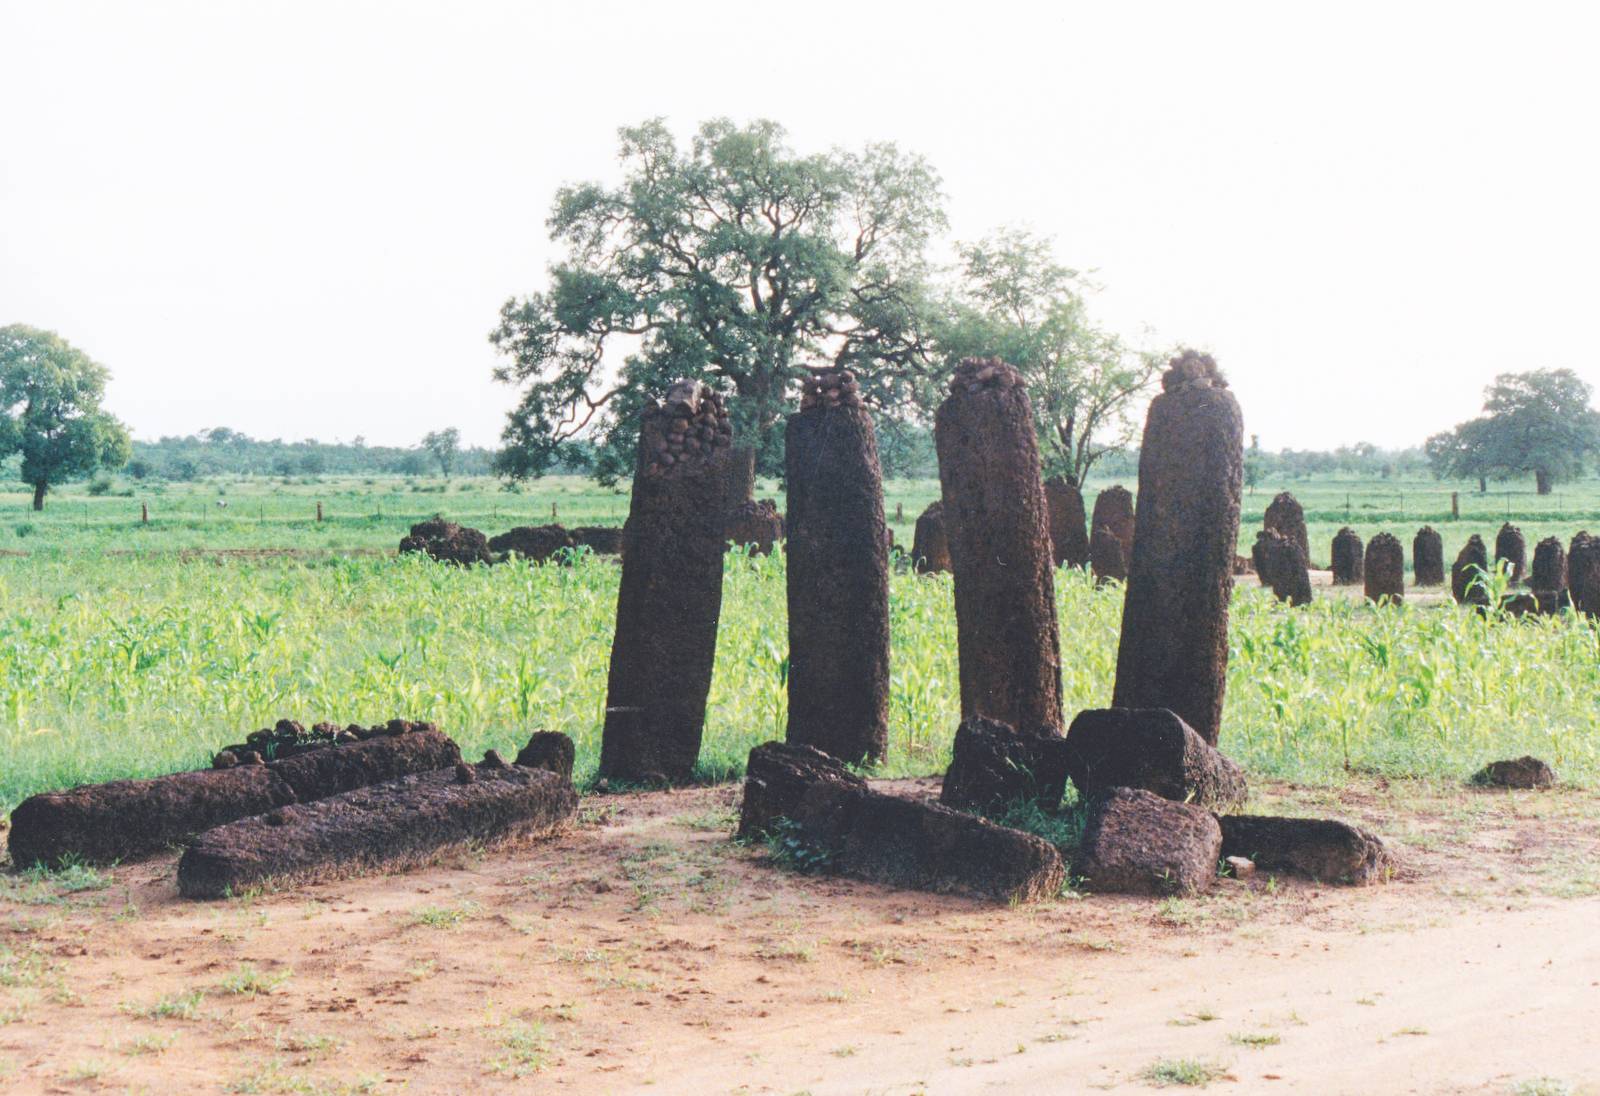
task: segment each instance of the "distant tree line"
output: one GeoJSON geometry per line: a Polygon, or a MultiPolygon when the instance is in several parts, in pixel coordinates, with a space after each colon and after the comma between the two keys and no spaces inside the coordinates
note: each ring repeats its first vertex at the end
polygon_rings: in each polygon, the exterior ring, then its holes
{"type": "MultiPolygon", "coordinates": [[[[350,442],[260,440],[223,426],[184,436],[165,436],[155,441],[133,441],[131,456],[122,472],[135,480],[158,479],[183,482],[218,475],[249,475],[287,477],[330,475],[421,475],[440,474],[440,457],[426,446],[402,447],[368,445],[359,437],[350,442]]],[[[478,447],[457,448],[452,453],[448,472],[466,475],[488,475],[493,468],[494,451],[478,447]]]]}

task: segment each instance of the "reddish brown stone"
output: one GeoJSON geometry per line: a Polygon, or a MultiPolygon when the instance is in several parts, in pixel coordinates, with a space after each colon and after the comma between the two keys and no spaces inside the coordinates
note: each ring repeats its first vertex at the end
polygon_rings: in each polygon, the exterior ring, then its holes
{"type": "Polygon", "coordinates": [[[1489,566],[1487,550],[1481,538],[1474,533],[1462,548],[1452,567],[1451,574],[1452,597],[1457,603],[1487,606],[1489,597],[1480,580],[1487,573],[1489,566]]]}
{"type": "Polygon", "coordinates": [[[558,523],[540,526],[527,526],[517,527],[491,538],[488,542],[490,550],[497,553],[513,553],[531,562],[542,563],[547,561],[562,549],[570,549],[573,545],[572,535],[558,523]]]}
{"type": "Polygon", "coordinates": [[[1086,528],[1084,504],[1080,490],[1063,477],[1054,476],[1044,482],[1045,497],[1048,510],[1053,561],[1056,566],[1083,567],[1089,562],[1089,542],[1086,528]]]}
{"type": "Polygon", "coordinates": [[[758,501],[748,501],[737,505],[729,511],[724,532],[726,543],[733,548],[746,550],[753,554],[770,555],[775,545],[785,534],[784,522],[774,500],[766,499],[758,501]]]}
{"type": "Polygon", "coordinates": [[[1234,550],[1238,534],[1243,461],[1242,420],[1238,405],[1211,357],[1189,351],[1174,359],[1149,410],[1140,455],[1139,507],[1122,623],[1113,704],[1120,708],[1165,708],[1174,712],[1214,747],[1220,730],[1228,653],[1228,624],[1234,550]]]}
{"type": "Polygon", "coordinates": [[[962,716],[981,715],[1020,727],[1061,726],[1059,646],[1047,512],[1041,480],[1031,406],[1016,369],[998,360],[968,359],[960,364],[950,384],[951,394],[936,412],[935,437],[954,580],[962,716]]]}
{"type": "Polygon", "coordinates": [[[571,534],[573,545],[587,547],[596,554],[620,554],[623,547],[624,530],[620,527],[584,526],[573,529],[571,534]]]}
{"type": "Polygon", "coordinates": [[[399,550],[401,554],[422,553],[437,561],[463,565],[493,562],[486,537],[478,530],[456,524],[436,516],[432,519],[412,525],[408,536],[400,541],[399,550]]]}
{"type": "Polygon", "coordinates": [[[1572,607],[1578,611],[1590,615],[1600,615],[1600,538],[1593,537],[1585,531],[1581,531],[1571,540],[1567,556],[1567,581],[1572,607]]]}
{"type": "Polygon", "coordinates": [[[1390,533],[1377,533],[1367,544],[1365,559],[1365,595],[1368,601],[1379,602],[1385,599],[1397,603],[1404,601],[1404,559],[1403,548],[1399,540],[1390,533]]]}
{"type": "Polygon", "coordinates": [[[1128,573],[1128,545],[1121,540],[1110,526],[1103,525],[1095,527],[1090,539],[1090,552],[1091,570],[1098,586],[1113,581],[1126,582],[1128,573]]]}
{"type": "Polygon", "coordinates": [[[1036,801],[1047,810],[1056,809],[1063,797],[1067,775],[1065,741],[1053,728],[1021,729],[976,715],[963,720],[956,733],[951,763],[942,783],[940,801],[951,808],[997,814],[1019,801],[1036,801]]]}
{"type": "Polygon", "coordinates": [[[1263,525],[1264,529],[1278,532],[1295,543],[1309,566],[1311,560],[1308,534],[1302,507],[1290,492],[1282,492],[1275,496],[1265,511],[1263,525]]]}
{"type": "Polygon", "coordinates": [[[1100,492],[1096,499],[1090,526],[1090,547],[1091,569],[1097,579],[1126,581],[1136,526],[1134,501],[1131,493],[1121,485],[1115,485],[1100,492]]]}
{"type": "Polygon", "coordinates": [[[1526,542],[1521,530],[1508,522],[1503,525],[1496,536],[1494,557],[1497,565],[1504,560],[1509,571],[1510,581],[1514,584],[1521,580],[1526,569],[1526,542]]]}
{"type": "Polygon", "coordinates": [[[1413,544],[1413,574],[1415,586],[1439,586],[1444,584],[1445,580],[1442,540],[1438,532],[1430,526],[1423,526],[1416,534],[1413,544]]]}
{"type": "Polygon", "coordinates": [[[698,755],[714,660],[722,591],[725,501],[729,435],[720,398],[704,386],[685,383],[673,387],[665,404],[648,408],[642,417],[637,471],[633,484],[608,681],[607,703],[599,771],[602,778],[629,783],[683,783],[692,778],[698,755]]]}
{"type": "Polygon", "coordinates": [[[535,731],[529,741],[517,754],[516,764],[525,768],[546,770],[569,780],[572,776],[575,759],[575,746],[570,737],[560,732],[535,731]]]}
{"type": "Polygon", "coordinates": [[[1364,578],[1364,548],[1360,536],[1350,527],[1342,527],[1333,539],[1331,549],[1331,561],[1332,583],[1337,586],[1361,584],[1364,578]]]}
{"type": "Polygon", "coordinates": [[[1309,604],[1313,596],[1306,562],[1297,543],[1277,531],[1264,529],[1258,533],[1252,552],[1254,569],[1263,587],[1270,589],[1279,600],[1298,606],[1309,604]]]}
{"type": "Polygon", "coordinates": [[[1545,762],[1530,755],[1515,759],[1492,762],[1474,776],[1474,782],[1480,785],[1525,790],[1546,789],[1555,785],[1556,777],[1553,769],[1545,762]]]}
{"type": "Polygon", "coordinates": [[[917,572],[921,574],[934,573],[949,573],[951,569],[947,533],[944,521],[942,501],[935,500],[928,506],[915,522],[912,554],[917,572]]]}
{"type": "Polygon", "coordinates": [[[1558,612],[1569,603],[1566,585],[1567,560],[1565,551],[1559,539],[1553,536],[1543,539],[1536,545],[1530,570],[1529,585],[1537,604],[1539,612],[1547,614],[1558,612]]]}
{"type": "Polygon", "coordinates": [[[1213,813],[1189,804],[1169,800],[1142,789],[1114,788],[1091,804],[1074,868],[1093,891],[1161,895],[1196,893],[1210,888],[1215,883],[1223,836],[1213,813]]]}
{"type": "Polygon", "coordinates": [[[1067,734],[1064,755],[1068,772],[1083,798],[1093,798],[1117,787],[1144,789],[1168,799],[1216,810],[1235,810],[1245,802],[1249,791],[1242,769],[1206,742],[1176,714],[1164,709],[1111,709],[1087,709],[1076,716],[1067,734]]]}
{"type": "Polygon", "coordinates": [[[809,746],[788,743],[770,742],[753,747],[748,758],[738,833],[741,840],[752,841],[777,835],[780,831],[780,821],[797,817],[804,797],[818,784],[831,782],[847,790],[866,793],[866,782],[848,770],[838,759],[809,746]]]}
{"type": "Polygon", "coordinates": [[[790,417],[786,426],[787,542],[787,590],[789,646],[787,741],[815,746],[849,763],[881,760],[886,750],[890,665],[887,532],[875,432],[870,416],[854,399],[855,379],[848,371],[816,371],[811,378],[821,390],[811,406],[790,417]]]}
{"type": "Polygon", "coordinates": [[[1222,837],[1221,855],[1247,857],[1263,870],[1294,872],[1325,883],[1360,885],[1386,881],[1394,868],[1391,856],[1380,838],[1360,828],[1337,820],[1259,816],[1224,816],[1219,819],[1222,837]]]}

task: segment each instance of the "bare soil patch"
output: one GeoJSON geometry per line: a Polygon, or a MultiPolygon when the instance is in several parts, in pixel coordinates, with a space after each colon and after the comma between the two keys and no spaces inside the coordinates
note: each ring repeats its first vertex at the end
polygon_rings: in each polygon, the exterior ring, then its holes
{"type": "MultiPolygon", "coordinates": [[[[1505,1092],[1542,1076],[1584,1093],[1600,1083],[1593,1031],[1600,1007],[1600,796],[1588,791],[1506,792],[1360,778],[1340,791],[1273,785],[1257,790],[1253,812],[1342,816],[1382,834],[1399,856],[1398,876],[1385,887],[1342,889],[1258,874],[1196,899],[1073,897],[1017,908],[795,874],[731,840],[740,789],[730,786],[585,799],[580,826],[558,839],[447,859],[405,875],[348,880],[216,903],[179,899],[172,855],[91,877],[0,877],[0,1087],[30,1092],[80,1091],[886,1093],[1141,1091],[1182,1062],[1207,1068],[1213,1090],[1229,1092],[1505,1092]]],[[[911,781],[895,790],[933,797],[936,781],[911,781]]]]}

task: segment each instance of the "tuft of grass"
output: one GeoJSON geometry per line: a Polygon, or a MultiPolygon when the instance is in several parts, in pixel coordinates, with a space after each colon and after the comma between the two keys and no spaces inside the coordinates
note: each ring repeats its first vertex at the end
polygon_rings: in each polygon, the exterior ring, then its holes
{"type": "Polygon", "coordinates": [[[223,979],[219,986],[220,990],[225,993],[238,996],[272,995],[292,978],[293,971],[289,970],[270,973],[261,972],[251,965],[245,964],[223,979]]]}
{"type": "Polygon", "coordinates": [[[502,1026],[499,1032],[499,1042],[506,1052],[490,1062],[490,1066],[495,1072],[517,1077],[541,1071],[548,1065],[549,1041],[542,1024],[531,1024],[520,1021],[511,1021],[502,1026]]]}
{"type": "Polygon", "coordinates": [[[124,1003],[121,1007],[124,1012],[142,1019],[197,1019],[204,996],[203,991],[195,990],[189,992],[164,996],[147,1006],[137,1006],[124,1003]]]}
{"type": "Polygon", "coordinates": [[[457,906],[425,906],[412,911],[410,922],[414,925],[443,930],[457,930],[481,912],[481,907],[470,901],[457,906]]]}
{"type": "Polygon", "coordinates": [[[123,1053],[132,1056],[159,1055],[174,1047],[179,1037],[175,1032],[163,1035],[146,1035],[135,1038],[120,1048],[123,1053]]]}
{"type": "Polygon", "coordinates": [[[1573,1096],[1575,1090],[1566,1082],[1555,1078],[1539,1077],[1518,1082],[1511,1087],[1511,1096],[1573,1096]]]}
{"type": "Polygon", "coordinates": [[[1281,1044],[1281,1038],[1277,1033],[1263,1032],[1259,1033],[1233,1033],[1228,1037],[1231,1044],[1256,1049],[1263,1049],[1270,1046],[1275,1046],[1281,1044]]]}
{"type": "Polygon", "coordinates": [[[1147,1065],[1140,1075],[1145,1082],[1155,1087],[1204,1087],[1225,1076],[1226,1070],[1218,1064],[1192,1059],[1162,1059],[1147,1065]]]}

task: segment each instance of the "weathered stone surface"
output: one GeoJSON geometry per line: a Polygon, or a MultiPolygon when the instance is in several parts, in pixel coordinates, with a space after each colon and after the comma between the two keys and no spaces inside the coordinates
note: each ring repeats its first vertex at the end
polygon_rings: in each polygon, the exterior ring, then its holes
{"type": "Polygon", "coordinates": [[[622,554],[624,539],[624,530],[620,527],[594,526],[582,526],[571,530],[573,545],[587,547],[596,554],[622,554]]]}
{"type": "Polygon", "coordinates": [[[563,733],[539,730],[533,733],[529,741],[517,754],[515,764],[526,768],[546,770],[570,781],[575,760],[575,745],[571,739],[563,733]]]}
{"type": "Polygon", "coordinates": [[[366,784],[450,765],[459,759],[459,750],[449,738],[430,729],[304,752],[277,761],[179,773],[149,779],[117,781],[34,795],[12,812],[9,846],[13,862],[20,866],[42,863],[53,866],[71,858],[97,864],[132,860],[165,850],[213,827],[291,803],[316,799],[366,784]]]}
{"type": "Polygon", "coordinates": [[[1090,556],[1083,498],[1080,490],[1061,476],[1053,476],[1044,482],[1045,497],[1048,510],[1053,563],[1057,566],[1082,567],[1089,563],[1090,556]]]}
{"type": "Polygon", "coordinates": [[[869,413],[858,404],[855,377],[847,370],[817,370],[808,382],[818,387],[812,405],[789,417],[786,428],[787,542],[787,593],[789,648],[787,741],[812,745],[848,762],[880,761],[886,752],[890,665],[888,537],[875,432],[869,413]]]}
{"type": "Polygon", "coordinates": [[[747,774],[739,834],[748,839],[777,835],[804,848],[808,864],[815,870],[901,887],[943,893],[957,893],[1001,901],[1026,901],[1056,895],[1065,881],[1065,867],[1056,848],[1038,837],[935,804],[873,792],[834,758],[808,747],[770,743],[753,750],[747,774]]]}
{"type": "Polygon", "coordinates": [[[1234,811],[1246,801],[1248,792],[1244,773],[1236,764],[1206,742],[1176,714],[1166,709],[1131,709],[1111,708],[1080,711],[1066,734],[1065,769],[1083,797],[1092,798],[1117,787],[1144,789],[1172,801],[1187,802],[1216,811],[1234,811]]]}
{"type": "Polygon", "coordinates": [[[1060,655],[1049,532],[1031,407],[1017,370],[998,360],[966,359],[955,370],[948,397],[936,413],[935,438],[954,581],[962,716],[981,715],[1020,727],[1061,726],[1060,655]]]}
{"type": "Polygon", "coordinates": [[[1163,390],[1150,404],[1140,454],[1138,511],[1121,630],[1113,703],[1118,708],[1166,708],[1176,713],[1214,746],[1220,729],[1225,686],[1234,550],[1238,535],[1243,462],[1242,419],[1238,405],[1211,357],[1187,350],[1173,360],[1163,378],[1163,390]]]}
{"type": "Polygon", "coordinates": [[[486,538],[479,530],[446,521],[439,515],[431,519],[412,525],[408,536],[402,539],[399,545],[399,553],[422,553],[437,561],[463,565],[492,562],[492,555],[486,538]]]}
{"type": "Polygon", "coordinates": [[[1557,782],[1553,769],[1545,762],[1530,755],[1515,759],[1492,762],[1474,776],[1474,783],[1489,786],[1527,790],[1549,788],[1557,782]]]}
{"type": "Polygon", "coordinates": [[[1066,741],[1053,728],[1021,729],[979,716],[962,720],[955,737],[951,764],[945,775],[939,800],[948,807],[996,814],[1018,800],[1036,800],[1047,809],[1054,809],[1061,802],[1067,777],[1066,741]]]}
{"type": "Polygon", "coordinates": [[[554,834],[566,826],[577,810],[578,797],[569,780],[547,771],[500,765],[478,765],[464,778],[454,767],[407,777],[309,803],[290,805],[212,829],[199,836],[184,854],[178,868],[179,893],[189,898],[218,898],[267,884],[284,885],[333,879],[376,870],[393,871],[413,867],[451,848],[554,834]]]}
{"type": "Polygon", "coordinates": [[[1496,536],[1494,556],[1496,564],[1504,560],[1509,571],[1510,580],[1513,584],[1521,581],[1526,569],[1526,542],[1520,528],[1508,522],[1501,527],[1496,536]]]}
{"type": "Polygon", "coordinates": [[[951,569],[947,532],[944,521],[942,501],[936,500],[930,504],[916,520],[914,528],[912,554],[917,573],[949,573],[951,569]]]}
{"type": "Polygon", "coordinates": [[[1166,799],[1143,789],[1115,788],[1096,800],[1089,809],[1079,854],[1073,866],[1093,891],[1161,895],[1196,893],[1210,888],[1216,879],[1223,838],[1215,815],[1202,808],[1166,799]]]}
{"type": "Polygon", "coordinates": [[[1364,562],[1365,580],[1364,592],[1366,599],[1375,603],[1386,600],[1397,603],[1404,601],[1404,559],[1403,548],[1399,540],[1391,534],[1384,532],[1375,535],[1368,543],[1364,562]]]}
{"type": "Polygon", "coordinates": [[[1418,586],[1438,586],[1444,584],[1445,578],[1442,539],[1439,533],[1430,526],[1423,526],[1415,535],[1413,543],[1413,571],[1414,583],[1418,586]]]}
{"type": "Polygon", "coordinates": [[[1299,547],[1293,540],[1274,530],[1263,529],[1258,534],[1252,549],[1252,564],[1262,586],[1271,590],[1280,601],[1286,601],[1295,606],[1310,604],[1313,596],[1307,565],[1299,547]]]}
{"type": "Polygon", "coordinates": [[[1265,530],[1274,531],[1289,539],[1298,546],[1309,567],[1311,558],[1308,534],[1302,507],[1290,492],[1285,491],[1276,495],[1266,509],[1263,524],[1265,530]]]}
{"type": "Polygon", "coordinates": [[[731,547],[747,550],[753,554],[770,555],[776,543],[785,536],[784,521],[773,499],[765,499],[757,501],[747,501],[736,505],[728,513],[724,535],[726,543],[731,547]]]}
{"type": "Polygon", "coordinates": [[[1487,606],[1489,597],[1480,580],[1489,567],[1487,550],[1481,538],[1474,533],[1462,548],[1452,566],[1451,575],[1452,598],[1458,603],[1487,606]]]}
{"type": "Polygon", "coordinates": [[[1354,585],[1364,582],[1364,547],[1360,537],[1354,530],[1347,526],[1340,529],[1333,539],[1331,547],[1331,563],[1332,581],[1334,585],[1354,585]]]}
{"type": "Polygon", "coordinates": [[[599,773],[605,779],[630,783],[683,783],[691,779],[698,756],[714,660],[721,601],[730,432],[720,398],[703,385],[684,382],[672,387],[665,403],[648,408],[641,417],[638,468],[633,483],[608,680],[607,701],[599,773]]]}
{"type": "Polygon", "coordinates": [[[1365,830],[1338,820],[1231,815],[1221,817],[1222,855],[1247,857],[1263,870],[1293,872],[1324,882],[1360,885],[1387,881],[1393,867],[1392,859],[1381,839],[1365,830]]]}
{"type": "Polygon", "coordinates": [[[1099,580],[1127,581],[1136,525],[1133,495],[1120,484],[1103,490],[1097,495],[1090,524],[1090,556],[1092,573],[1099,580]]]}
{"type": "Polygon", "coordinates": [[[1586,531],[1580,531],[1570,542],[1567,558],[1568,587],[1573,608],[1588,615],[1600,615],[1600,538],[1593,537],[1586,531]]]}
{"type": "Polygon", "coordinates": [[[488,544],[491,551],[497,553],[513,553],[531,562],[542,563],[551,559],[559,550],[572,548],[574,543],[571,533],[559,524],[517,527],[489,539],[488,544]]]}

